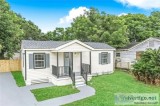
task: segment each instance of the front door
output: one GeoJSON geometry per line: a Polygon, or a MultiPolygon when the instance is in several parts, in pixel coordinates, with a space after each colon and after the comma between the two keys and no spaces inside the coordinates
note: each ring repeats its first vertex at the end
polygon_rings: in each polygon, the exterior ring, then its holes
{"type": "Polygon", "coordinates": [[[69,59],[69,54],[70,53],[66,52],[64,54],[64,73],[65,75],[69,75],[69,64],[70,66],[69,62],[70,64],[69,59]]]}

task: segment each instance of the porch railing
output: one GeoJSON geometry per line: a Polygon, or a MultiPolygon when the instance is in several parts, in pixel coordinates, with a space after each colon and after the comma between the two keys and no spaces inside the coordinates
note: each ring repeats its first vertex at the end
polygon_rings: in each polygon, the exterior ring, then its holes
{"type": "Polygon", "coordinates": [[[62,77],[69,76],[69,66],[59,66],[59,67],[52,65],[52,74],[56,76],[58,77],[56,78],[62,77]]]}
{"type": "Polygon", "coordinates": [[[75,71],[74,73],[71,67],[69,67],[69,74],[71,78],[73,85],[75,85],[75,71]]]}
{"type": "Polygon", "coordinates": [[[59,67],[52,65],[52,74],[56,76],[57,76],[57,78],[61,77],[70,76],[73,83],[74,86],[75,84],[75,72],[73,72],[72,68],[69,66],[59,66],[59,67]]]}
{"type": "Polygon", "coordinates": [[[82,63],[82,69],[81,74],[84,79],[87,85],[87,80],[88,74],[90,70],[90,66],[91,65],[87,64],[82,63]]]}

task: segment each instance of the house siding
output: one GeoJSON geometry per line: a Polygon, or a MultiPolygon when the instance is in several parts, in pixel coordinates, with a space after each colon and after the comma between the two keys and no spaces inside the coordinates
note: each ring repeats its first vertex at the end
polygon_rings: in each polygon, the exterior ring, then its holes
{"type": "Polygon", "coordinates": [[[29,69],[29,56],[30,54],[39,53],[43,53],[50,54],[50,58],[53,58],[54,56],[54,54],[49,51],[26,51],[26,59],[27,69],[26,67],[27,71],[27,81],[25,82],[30,83],[31,83],[31,80],[44,79],[51,79],[52,75],[52,68],[51,68],[54,62],[52,61],[55,59],[49,59],[50,63],[50,67],[41,69],[36,69],[32,68],[34,69],[29,69]]]}
{"type": "Polygon", "coordinates": [[[89,64],[90,64],[90,52],[82,52],[82,63],[89,64]]]}
{"type": "Polygon", "coordinates": [[[59,50],[59,52],[76,52],[87,51],[91,51],[89,49],[77,43],[74,43],[70,45],[59,50]]]}
{"type": "Polygon", "coordinates": [[[109,73],[114,71],[114,51],[92,51],[91,54],[92,61],[91,68],[91,72],[92,74],[96,73],[100,74],[105,73],[109,73]],[[99,53],[101,53],[102,52],[106,52],[110,53],[110,57],[111,55],[110,59],[111,59],[109,64],[102,64],[104,65],[100,64],[99,63],[99,53]]]}
{"type": "MultiPolygon", "coordinates": [[[[56,77],[52,75],[52,65],[53,65],[57,66],[57,54],[56,49],[58,50],[58,66],[65,66],[64,65],[64,52],[73,52],[73,71],[76,72],[81,72],[81,60],[80,56],[82,52],[82,63],[89,64],[90,64],[90,59],[91,61],[91,74],[97,73],[99,74],[106,73],[110,73],[114,71],[114,50],[106,50],[108,49],[102,50],[95,50],[97,49],[91,50],[94,48],[91,48],[82,44],[77,43],[73,43],[62,48],[56,48],[51,50],[46,49],[27,49],[26,52],[26,65],[27,65],[26,69],[27,75],[26,73],[27,79],[26,81],[27,85],[31,84],[32,79],[33,80],[44,79],[49,79],[49,81],[54,83],[56,85],[62,85],[71,84],[72,82],[71,78],[70,77],[64,78],[56,78],[56,77]],[[50,66],[42,69],[33,69],[35,68],[30,69],[29,66],[29,55],[35,53],[42,53],[49,54],[50,59],[49,60],[50,66]],[[110,53],[110,62],[107,64],[99,64],[99,53],[101,53],[102,52],[106,52],[110,53]],[[91,52],[91,60],[90,58],[90,51],[91,52]]],[[[23,71],[23,75],[25,76],[25,67],[22,67],[23,71]]],[[[25,50],[26,49],[22,49],[22,54],[23,54],[25,50]]],[[[21,58],[22,60],[22,65],[23,63],[23,58],[21,58]]],[[[91,78],[90,76],[89,81],[91,78]]],[[[22,56],[24,55],[20,55],[22,56]]]]}
{"type": "Polygon", "coordinates": [[[73,72],[80,72],[81,68],[80,59],[80,52],[74,52],[73,55],[73,72]]]}
{"type": "Polygon", "coordinates": [[[154,49],[158,49],[160,46],[160,41],[154,39],[151,39],[147,40],[148,41],[141,43],[143,44],[138,45],[127,51],[118,51],[116,52],[120,53],[121,57],[120,55],[121,62],[134,62],[136,59],[136,52],[141,51],[145,51],[149,48],[154,49]],[[149,41],[155,42],[154,43],[154,47],[149,47],[149,41]]]}

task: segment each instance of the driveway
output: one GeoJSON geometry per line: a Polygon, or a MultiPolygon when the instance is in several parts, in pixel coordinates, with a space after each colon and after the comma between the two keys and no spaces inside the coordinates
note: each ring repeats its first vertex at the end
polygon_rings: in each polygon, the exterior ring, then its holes
{"type": "Polygon", "coordinates": [[[32,89],[41,88],[50,86],[54,86],[53,85],[52,83],[48,83],[32,85],[23,87],[17,87],[17,86],[13,77],[11,73],[0,73],[0,106],[57,106],[72,102],[85,98],[91,96],[95,94],[95,92],[94,88],[87,86],[79,87],[78,89],[81,91],[78,93],[69,95],[55,98],[47,100],[41,102],[37,102],[37,101],[34,96],[30,91],[32,89]]]}
{"type": "Polygon", "coordinates": [[[22,87],[17,87],[17,86],[14,79],[13,78],[12,74],[10,73],[0,73],[0,106],[36,106],[37,102],[35,98],[34,99],[34,95],[30,92],[30,89],[45,87],[49,86],[53,86],[53,84],[49,83],[40,84],[28,86],[22,87]]]}

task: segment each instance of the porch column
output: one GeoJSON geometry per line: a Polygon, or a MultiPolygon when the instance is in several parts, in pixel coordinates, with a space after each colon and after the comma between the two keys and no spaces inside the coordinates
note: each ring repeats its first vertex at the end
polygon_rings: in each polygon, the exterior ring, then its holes
{"type": "Polygon", "coordinates": [[[92,62],[91,57],[91,50],[89,54],[90,54],[90,65],[89,72],[91,75],[91,60],[92,62]]]}
{"type": "Polygon", "coordinates": [[[57,79],[59,76],[59,53],[57,51],[57,79]]]}
{"type": "Polygon", "coordinates": [[[82,52],[80,52],[80,68],[81,70],[80,71],[82,76],[82,52]]]}
{"type": "Polygon", "coordinates": [[[71,52],[72,60],[72,73],[73,71],[73,52],[71,52]]]}

